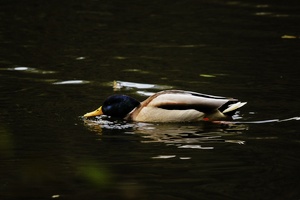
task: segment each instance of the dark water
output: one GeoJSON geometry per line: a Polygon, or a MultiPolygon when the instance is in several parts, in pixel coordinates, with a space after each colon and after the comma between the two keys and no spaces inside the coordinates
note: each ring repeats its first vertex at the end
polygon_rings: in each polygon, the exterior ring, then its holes
{"type": "Polygon", "coordinates": [[[114,93],[124,93],[141,100],[145,99],[149,93],[171,88],[189,90],[223,96],[232,96],[249,103],[239,112],[242,122],[299,117],[299,108],[300,2],[295,0],[281,1],[225,1],[221,0],[135,1],[106,0],[92,1],[35,1],[3,0],[0,4],[0,79],[1,83],[0,98],[0,199],[187,199],[300,199],[300,185],[300,135],[298,118],[289,121],[227,125],[206,123],[192,124],[152,124],[116,122],[112,124],[105,120],[84,121],[80,116],[98,107],[107,96],[114,93]],[[113,90],[113,80],[120,81],[122,88],[113,90]]]}

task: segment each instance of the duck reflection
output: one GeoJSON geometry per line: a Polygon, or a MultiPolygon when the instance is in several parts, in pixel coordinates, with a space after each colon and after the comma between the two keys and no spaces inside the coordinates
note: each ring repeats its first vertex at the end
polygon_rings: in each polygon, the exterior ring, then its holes
{"type": "Polygon", "coordinates": [[[192,123],[144,123],[134,122],[130,123],[125,121],[113,120],[106,116],[103,116],[92,119],[83,119],[85,126],[90,130],[100,135],[109,130],[122,130],[126,134],[137,134],[141,136],[141,142],[144,143],[156,143],[154,142],[164,143],[168,145],[174,145],[180,148],[205,149],[213,149],[213,147],[207,147],[207,144],[225,143],[229,143],[244,144],[245,141],[238,139],[241,134],[248,128],[245,124],[223,123],[202,122],[192,123]],[[205,147],[204,147],[200,144],[205,144],[205,147]]]}
{"type": "Polygon", "coordinates": [[[244,141],[238,140],[227,140],[226,138],[232,136],[236,136],[242,134],[242,131],[247,129],[244,125],[226,124],[215,124],[208,122],[201,122],[203,123],[180,124],[150,124],[139,126],[134,132],[141,134],[144,139],[142,142],[146,143],[155,142],[162,142],[168,144],[173,144],[181,148],[204,148],[198,144],[205,143],[210,143],[231,142],[240,144],[244,144],[244,141]]]}

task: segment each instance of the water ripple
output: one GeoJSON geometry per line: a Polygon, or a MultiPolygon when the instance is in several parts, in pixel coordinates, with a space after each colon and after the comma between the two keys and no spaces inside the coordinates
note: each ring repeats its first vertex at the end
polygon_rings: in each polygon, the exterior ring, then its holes
{"type": "Polygon", "coordinates": [[[214,148],[212,144],[221,143],[226,143],[245,144],[245,141],[239,139],[231,138],[241,134],[248,128],[246,125],[240,124],[216,124],[207,122],[199,123],[188,123],[182,124],[170,123],[166,124],[158,123],[158,124],[134,122],[130,123],[122,120],[113,120],[109,117],[105,116],[100,116],[93,119],[83,119],[85,125],[88,129],[101,135],[104,130],[123,130],[125,134],[133,134],[141,136],[141,143],[164,143],[167,145],[173,145],[179,148],[199,149],[206,150],[214,148]],[[225,139],[230,136],[230,139],[225,139]]]}

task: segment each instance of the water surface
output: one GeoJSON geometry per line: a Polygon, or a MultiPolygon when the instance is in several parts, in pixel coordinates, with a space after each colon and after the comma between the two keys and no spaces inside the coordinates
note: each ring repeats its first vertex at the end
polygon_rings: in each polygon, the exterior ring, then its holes
{"type": "Polygon", "coordinates": [[[0,115],[0,199],[208,199],[299,199],[300,136],[299,129],[299,101],[297,97],[300,89],[299,78],[299,17],[300,5],[298,1],[290,0],[283,2],[249,0],[245,1],[204,0],[154,1],[104,1],[50,1],[46,2],[13,0],[0,2],[0,54],[0,115]],[[232,96],[249,103],[240,110],[236,124],[197,123],[169,124],[135,123],[103,119],[83,120],[81,115],[98,107],[106,97],[114,93],[122,93],[143,100],[153,93],[165,89],[181,89],[222,96],[232,96]],[[292,119],[288,121],[274,120],[292,119]]]}

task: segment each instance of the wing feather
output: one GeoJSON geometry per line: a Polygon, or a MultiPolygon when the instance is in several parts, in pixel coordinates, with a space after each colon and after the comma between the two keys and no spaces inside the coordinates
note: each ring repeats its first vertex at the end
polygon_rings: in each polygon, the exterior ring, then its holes
{"type": "Polygon", "coordinates": [[[220,107],[229,101],[237,101],[235,99],[209,95],[199,93],[183,91],[179,90],[168,90],[170,91],[166,91],[160,92],[147,99],[145,103],[147,107],[148,106],[162,108],[166,109],[175,110],[194,109],[203,112],[207,112],[218,109],[220,107]]]}

